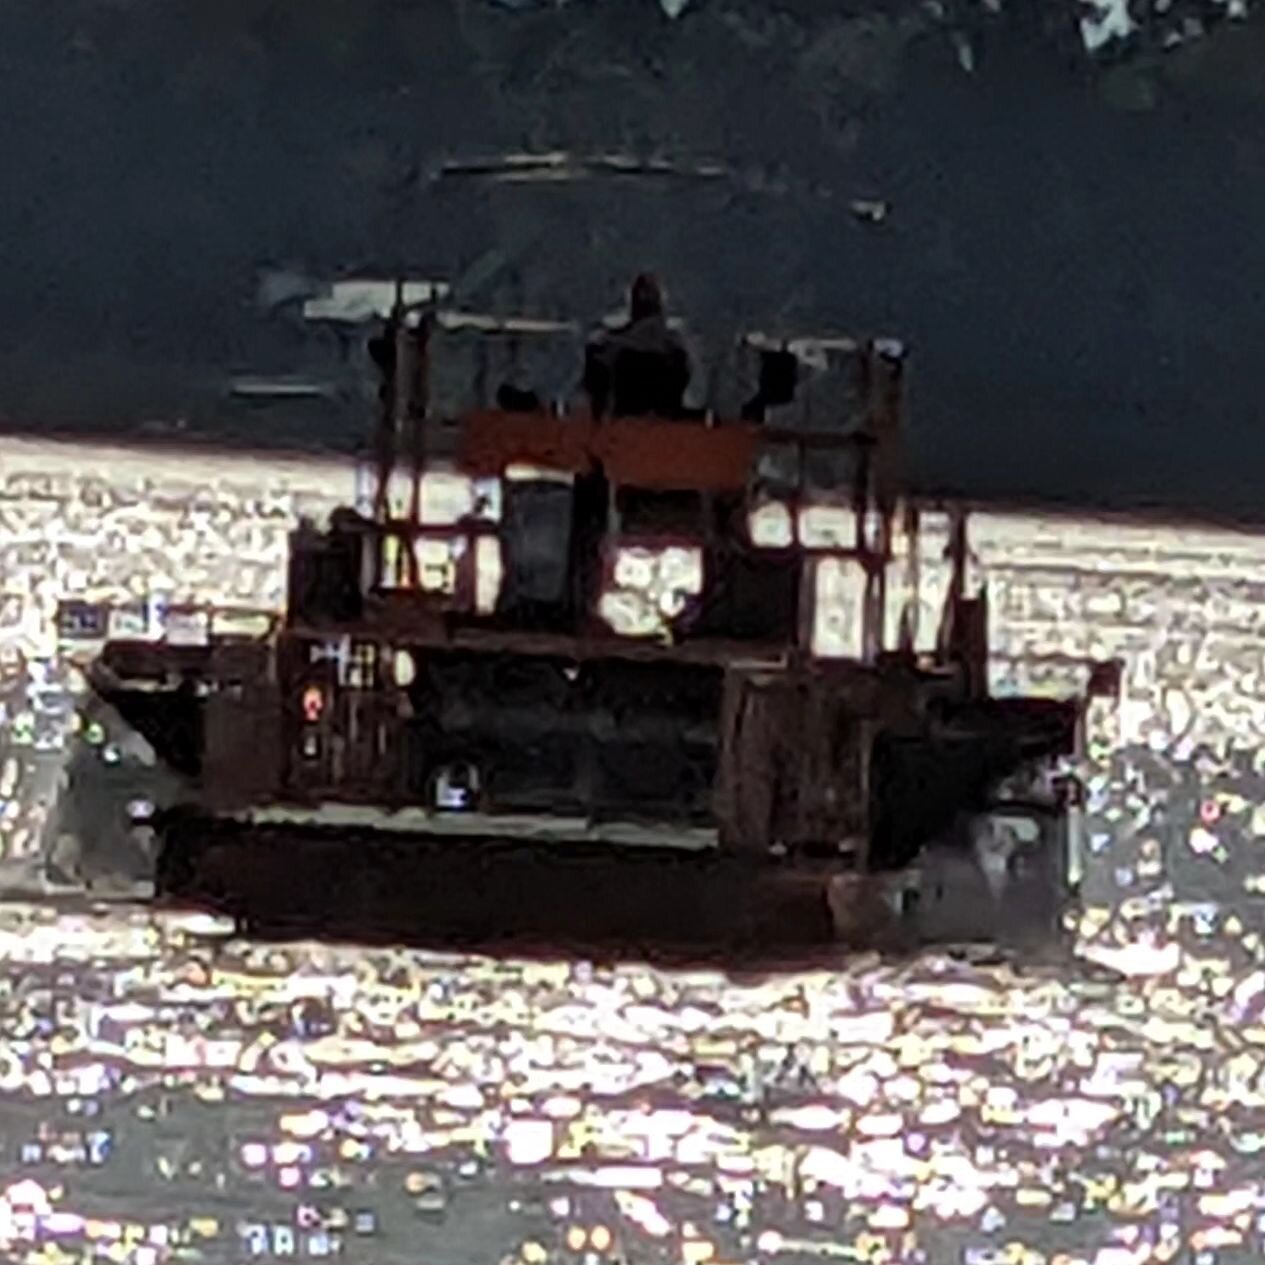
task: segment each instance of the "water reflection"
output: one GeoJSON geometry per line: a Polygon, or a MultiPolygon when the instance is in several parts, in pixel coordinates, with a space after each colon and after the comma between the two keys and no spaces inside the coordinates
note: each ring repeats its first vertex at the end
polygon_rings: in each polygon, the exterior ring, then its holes
{"type": "Polygon", "coordinates": [[[0,1056],[5,1185],[0,1204],[0,1244],[6,1259],[134,1261],[275,1259],[714,1262],[832,1257],[865,1261],[1142,1262],[1216,1251],[1218,1260],[1256,1258],[1265,1232],[1259,1109],[1265,1105],[1265,971],[1258,940],[1223,910],[1170,907],[1151,916],[1151,945],[1131,958],[1116,919],[1087,914],[1084,933],[1125,975],[1082,976],[932,955],[908,963],[855,959],[838,971],[741,982],[639,968],[509,962],[311,945],[271,947],[221,940],[208,922],[120,910],[72,913],[9,905],[0,915],[0,998],[8,1040],[0,1056]]]}
{"type": "MultiPolygon", "coordinates": [[[[1002,1265],[1260,1260],[1264,1234],[1265,977],[1260,912],[1265,772],[1261,536],[995,516],[979,518],[973,540],[990,587],[997,685],[1059,687],[1060,656],[1124,657],[1130,671],[1119,709],[1102,717],[1085,771],[1091,817],[1081,947],[1108,971],[1017,969],[933,954],[906,964],[855,958],[831,972],[738,983],[715,976],[223,941],[214,926],[117,907],[97,914],[9,904],[0,913],[0,1260],[158,1262],[340,1259],[357,1262],[792,1262],[816,1259],[1002,1265]]],[[[0,879],[10,888],[38,870],[107,887],[66,838],[78,827],[105,834],[105,811],[81,823],[58,819],[65,703],[49,685],[75,686],[56,655],[55,603],[68,592],[116,602],[166,588],[190,599],[278,606],[284,586],[285,534],[300,511],[320,515],[351,495],[341,473],[226,458],[210,473],[204,462],[6,445],[4,601],[0,619],[0,879]],[[76,491],[86,472],[105,469],[110,486],[76,491]]],[[[105,782],[146,758],[98,718],[82,733],[105,782]]],[[[98,848],[126,878],[145,866],[119,846],[98,848]]]]}

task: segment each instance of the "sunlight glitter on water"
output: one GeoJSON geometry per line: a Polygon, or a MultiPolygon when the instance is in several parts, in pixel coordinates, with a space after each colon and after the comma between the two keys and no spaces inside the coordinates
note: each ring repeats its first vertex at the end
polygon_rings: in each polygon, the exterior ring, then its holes
{"type": "MultiPolygon", "coordinates": [[[[281,1260],[566,1262],[844,1259],[1061,1265],[1261,1258],[1264,1051],[1260,840],[1265,838],[1265,688],[1261,671],[1265,537],[982,514],[972,537],[989,590],[997,688],[1066,690],[1067,656],[1124,657],[1125,693],[1095,734],[1089,769],[1091,852],[1081,936],[1120,977],[973,965],[935,955],[904,965],[855,958],[835,971],[740,985],[715,976],[219,942],[223,929],[117,911],[94,918],[14,908],[0,915],[0,1256],[7,1260],[281,1260]]],[[[5,443],[5,584],[27,609],[12,632],[29,655],[53,654],[55,601],[69,591],[118,602],[180,575],[190,598],[278,606],[284,592],[285,534],[300,511],[321,514],[350,495],[349,472],[226,459],[210,478],[200,462],[5,443]],[[105,503],[74,492],[83,471],[109,469],[105,503]],[[43,475],[55,467],[69,489],[52,501],[43,475]],[[202,515],[209,486],[219,528],[202,515]]],[[[0,810],[4,863],[26,864],[47,821],[50,757],[0,810]]],[[[117,766],[124,740],[110,734],[100,758],[117,766]]]]}
{"type": "Polygon", "coordinates": [[[1159,973],[1097,979],[931,956],[901,964],[862,957],[825,971],[742,984],[645,968],[505,962],[300,944],[283,948],[238,943],[137,911],[88,916],[11,906],[0,912],[6,954],[0,984],[8,1040],[0,1069],[5,1194],[0,1204],[0,1240],[7,1259],[170,1261],[194,1245],[205,1261],[251,1258],[442,1259],[479,1241],[488,1260],[795,1260],[824,1255],[871,1261],[1165,1261],[1179,1251],[1260,1250],[1257,1219],[1265,1203],[1253,1118],[1265,1105],[1265,1029],[1250,1021],[1265,977],[1255,956],[1219,926],[1216,951],[1236,960],[1213,969],[1212,937],[1177,925],[1174,966],[1159,973]]]}

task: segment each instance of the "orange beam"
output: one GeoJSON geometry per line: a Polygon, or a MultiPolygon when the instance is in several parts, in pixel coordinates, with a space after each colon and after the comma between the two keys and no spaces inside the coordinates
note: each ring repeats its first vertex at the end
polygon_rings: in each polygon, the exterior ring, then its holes
{"type": "Polygon", "coordinates": [[[527,464],[581,475],[599,462],[614,485],[664,490],[737,491],[745,487],[753,468],[759,432],[756,426],[740,422],[717,425],[646,418],[612,419],[597,423],[584,413],[561,419],[548,414],[517,414],[490,410],[469,414],[462,420],[458,462],[465,471],[479,477],[500,477],[511,464],[527,464]]]}
{"type": "Polygon", "coordinates": [[[559,418],[546,413],[526,414],[489,410],[468,414],[462,419],[458,458],[462,469],[477,477],[500,477],[511,464],[526,464],[577,474],[585,473],[593,464],[590,453],[592,422],[585,416],[559,418]]]}

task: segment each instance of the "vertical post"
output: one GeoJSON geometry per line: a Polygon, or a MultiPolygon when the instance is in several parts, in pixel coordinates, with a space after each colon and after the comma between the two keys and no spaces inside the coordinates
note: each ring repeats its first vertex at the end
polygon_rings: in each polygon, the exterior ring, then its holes
{"type": "Polygon", "coordinates": [[[854,450],[857,464],[855,474],[853,496],[855,546],[860,557],[866,558],[869,550],[868,533],[868,513],[871,457],[869,436],[863,433],[856,437],[854,450]]]}
{"type": "Polygon", "coordinates": [[[938,646],[941,656],[966,669],[968,684],[973,691],[979,690],[978,647],[981,619],[986,639],[987,617],[984,595],[972,603],[966,597],[966,571],[968,547],[965,510],[955,505],[949,512],[949,539],[946,554],[951,564],[951,575],[938,646]]]}
{"type": "Polygon", "coordinates": [[[989,613],[988,590],[986,585],[981,588],[978,596],[970,601],[969,606],[971,614],[967,647],[968,679],[972,696],[979,698],[986,697],[988,692],[988,647],[989,613]]]}
{"type": "Polygon", "coordinates": [[[818,571],[820,560],[827,555],[806,552],[801,546],[798,550],[799,560],[797,594],[797,611],[795,648],[800,661],[813,654],[813,633],[816,619],[818,571]]]}
{"type": "MultiPolygon", "coordinates": [[[[404,303],[404,284],[402,278],[397,278],[391,322],[391,332],[394,342],[393,368],[394,378],[392,394],[391,443],[392,476],[399,461],[402,437],[409,408],[409,398],[411,383],[411,349],[407,326],[407,314],[404,303]]],[[[388,485],[387,495],[388,510],[393,516],[388,485]]]]}
{"type": "Polygon", "coordinates": [[[898,648],[902,654],[914,654],[917,648],[921,608],[920,569],[919,510],[913,499],[906,499],[904,506],[904,530],[907,551],[906,566],[906,607],[902,615],[899,644],[898,648]]]}
{"type": "Polygon", "coordinates": [[[414,370],[414,341],[408,327],[407,314],[403,301],[403,285],[401,281],[397,281],[393,318],[395,347],[394,368],[395,372],[394,407],[392,422],[393,452],[393,465],[399,459],[402,442],[409,432],[412,415],[412,398],[414,370]]]}
{"type": "Polygon", "coordinates": [[[873,661],[884,648],[884,637],[887,593],[887,569],[891,554],[891,541],[890,537],[891,521],[889,513],[881,513],[878,525],[878,537],[875,547],[870,555],[870,566],[867,578],[867,602],[870,625],[866,654],[868,661],[873,661]]]}
{"type": "Polygon", "coordinates": [[[854,500],[856,546],[868,576],[870,568],[870,553],[868,533],[868,511],[871,504],[873,452],[876,435],[874,398],[875,388],[873,370],[873,346],[867,342],[860,359],[860,393],[862,401],[862,413],[858,435],[857,460],[854,500]]]}
{"type": "Polygon", "coordinates": [[[390,486],[396,460],[398,419],[403,381],[400,362],[401,330],[403,323],[403,282],[397,279],[394,303],[382,334],[370,341],[370,352],[382,376],[379,394],[380,405],[376,447],[377,486],[373,497],[375,518],[379,524],[385,524],[390,518],[390,486]]]}
{"type": "Polygon", "coordinates": [[[857,458],[857,474],[854,493],[856,556],[865,573],[865,583],[862,608],[861,644],[863,662],[873,662],[882,634],[877,622],[881,619],[879,586],[881,577],[881,559],[870,538],[870,509],[872,505],[873,437],[867,430],[858,437],[857,458]]]}
{"type": "Polygon", "coordinates": [[[948,552],[951,562],[950,598],[956,608],[966,597],[965,588],[967,553],[966,513],[956,504],[950,511],[948,552]]]}
{"type": "Polygon", "coordinates": [[[409,516],[410,525],[415,529],[420,525],[421,511],[421,482],[424,472],[426,452],[426,430],[429,414],[429,349],[432,326],[431,313],[422,313],[417,329],[409,332],[411,355],[409,390],[407,396],[407,425],[411,463],[411,494],[409,516]]]}
{"type": "Polygon", "coordinates": [[[878,566],[882,569],[878,587],[876,619],[881,643],[885,621],[886,591],[886,570],[892,559],[892,533],[897,504],[897,491],[901,473],[900,432],[902,392],[903,348],[893,344],[872,341],[868,348],[871,384],[871,429],[876,443],[871,474],[873,503],[879,515],[878,566]]]}
{"type": "Polygon", "coordinates": [[[803,541],[802,524],[802,510],[805,503],[804,488],[806,473],[806,457],[804,440],[801,435],[796,442],[796,465],[794,489],[788,506],[791,529],[791,546],[799,557],[797,591],[798,607],[796,647],[801,654],[811,654],[815,601],[816,569],[816,555],[807,552],[803,541]]]}

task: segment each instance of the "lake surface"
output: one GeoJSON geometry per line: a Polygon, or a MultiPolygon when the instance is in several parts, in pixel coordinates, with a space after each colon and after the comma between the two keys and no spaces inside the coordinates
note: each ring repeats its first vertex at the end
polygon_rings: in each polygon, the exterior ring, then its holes
{"type": "MultiPolygon", "coordinates": [[[[17,1261],[335,1260],[387,1263],[793,1262],[820,1259],[1067,1265],[1261,1260],[1265,1193],[1265,967],[1258,873],[1265,870],[1265,585],[1265,537],[983,516],[973,538],[990,591],[998,688],[1066,687],[1064,656],[1125,657],[1123,698],[1098,729],[1088,765],[1091,852],[1080,938],[1104,965],[1002,966],[930,954],[908,963],[841,957],[834,970],[753,980],[657,971],[227,941],[222,929],[117,904],[92,914],[79,897],[0,905],[0,1260],[17,1261]]],[[[5,451],[0,651],[12,645],[72,684],[49,630],[58,595],[74,591],[116,601],[171,572],[199,599],[275,604],[283,588],[285,534],[298,512],[323,510],[346,489],[299,486],[301,472],[227,461],[220,469],[138,455],[132,465],[10,445],[5,451]],[[110,486],[93,491],[82,472],[109,469],[110,486]]],[[[14,759],[14,786],[0,785],[0,887],[29,889],[47,857],[74,870],[59,811],[70,755],[56,689],[0,672],[0,782],[14,759]]],[[[101,893],[145,864],[106,828],[110,778],[141,759],[122,735],[103,731],[91,745],[104,780],[102,811],[72,824],[110,864],[93,876],[101,893]]]]}
{"type": "MultiPolygon", "coordinates": [[[[506,961],[306,944],[266,945],[235,941],[212,920],[129,907],[0,906],[0,1247],[6,1260],[225,1261],[335,1258],[361,1262],[926,1260],[988,1262],[1254,1261],[1265,1248],[1265,972],[1251,905],[1211,853],[1191,852],[1176,869],[1208,890],[1221,881],[1220,902],[1183,903],[1165,888],[1166,876],[1132,876],[1130,896],[1083,916],[1084,944],[1112,969],[991,964],[934,952],[904,963],[854,956],[828,971],[743,980],[638,967],[506,961]]],[[[1129,864],[1124,852],[1096,858],[1095,879],[1106,886],[1129,864]]],[[[1234,814],[1203,812],[1198,829],[1230,835],[1234,814]]]]}

